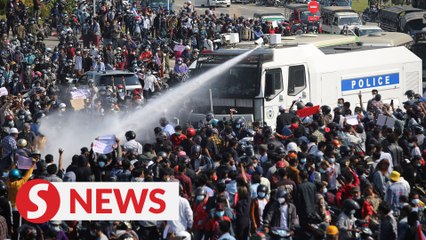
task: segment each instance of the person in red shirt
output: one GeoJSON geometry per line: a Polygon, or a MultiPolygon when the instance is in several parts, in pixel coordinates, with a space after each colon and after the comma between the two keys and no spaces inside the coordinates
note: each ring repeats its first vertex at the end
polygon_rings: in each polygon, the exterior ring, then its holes
{"type": "Polygon", "coordinates": [[[195,239],[202,239],[205,235],[206,234],[208,218],[209,218],[207,210],[208,196],[206,191],[201,187],[200,187],[196,189],[195,193],[195,197],[192,208],[193,212],[193,216],[194,220],[193,225],[193,232],[194,230],[195,239]]]}
{"type": "Polygon", "coordinates": [[[217,240],[221,235],[220,229],[219,226],[220,222],[225,221],[231,223],[231,222],[230,218],[225,215],[225,212],[223,204],[222,205],[221,203],[216,205],[214,212],[214,217],[213,217],[207,222],[206,231],[206,238],[204,239],[211,240],[217,240]]]}
{"type": "Polygon", "coordinates": [[[179,180],[179,181],[183,188],[182,194],[182,198],[183,197],[189,200],[191,196],[192,192],[192,182],[190,178],[185,174],[186,170],[186,168],[185,164],[179,164],[175,172],[175,179],[179,180]]]}
{"type": "Polygon", "coordinates": [[[341,186],[338,190],[335,197],[336,198],[336,202],[338,206],[346,199],[351,198],[353,197],[351,193],[352,188],[359,186],[360,182],[360,181],[357,175],[353,170],[349,168],[350,170],[351,175],[345,176],[347,177],[340,180],[341,184],[341,186]]]}
{"type": "Polygon", "coordinates": [[[174,147],[174,150],[178,150],[177,149],[180,145],[183,140],[187,139],[186,135],[182,134],[182,127],[179,125],[178,124],[175,128],[175,133],[170,136],[170,140],[172,143],[174,147]]]}
{"type": "Polygon", "coordinates": [[[152,54],[152,53],[147,46],[144,51],[145,52],[142,52],[141,56],[140,54],[139,60],[147,63],[150,63],[153,55],[152,54]]]}

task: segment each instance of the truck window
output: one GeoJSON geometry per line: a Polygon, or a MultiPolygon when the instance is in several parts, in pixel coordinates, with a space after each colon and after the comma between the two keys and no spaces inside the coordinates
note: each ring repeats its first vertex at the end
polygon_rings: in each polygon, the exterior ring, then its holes
{"type": "Polygon", "coordinates": [[[338,26],[338,19],[339,18],[335,17],[334,17],[332,26],[333,25],[338,26]]]}
{"type": "Polygon", "coordinates": [[[303,90],[305,89],[306,85],[305,66],[303,65],[298,65],[296,66],[290,66],[289,68],[288,89],[288,95],[293,96],[297,95],[299,93],[303,90]]]}
{"type": "Polygon", "coordinates": [[[265,76],[265,98],[272,99],[276,97],[283,90],[282,79],[282,73],[281,69],[270,69],[272,70],[267,70],[265,76]]]}

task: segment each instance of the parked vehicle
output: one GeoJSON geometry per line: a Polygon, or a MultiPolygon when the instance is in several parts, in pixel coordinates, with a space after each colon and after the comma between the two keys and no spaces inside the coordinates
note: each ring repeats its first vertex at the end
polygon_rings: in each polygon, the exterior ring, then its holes
{"type": "Polygon", "coordinates": [[[138,78],[135,74],[131,72],[114,70],[108,71],[91,71],[87,72],[82,76],[79,79],[77,83],[80,85],[87,85],[89,80],[94,80],[94,85],[100,89],[104,89],[108,86],[116,86],[119,84],[123,84],[126,91],[132,91],[136,89],[142,89],[141,83],[138,78]]]}
{"type": "Polygon", "coordinates": [[[324,7],[331,6],[340,6],[351,7],[351,1],[349,0],[319,0],[320,5],[324,7]]]}
{"type": "Polygon", "coordinates": [[[365,9],[361,16],[362,16],[362,20],[366,22],[377,22],[379,21],[378,16],[378,10],[375,6],[371,6],[371,7],[365,9]]]}
{"type": "Polygon", "coordinates": [[[308,9],[308,5],[306,4],[290,4],[286,6],[286,16],[289,20],[290,29],[293,29],[293,25],[296,24],[301,24],[303,29],[305,33],[312,32],[321,32],[320,19],[320,14],[319,10],[316,14],[311,13],[308,9]]]}
{"type": "Polygon", "coordinates": [[[352,8],[348,7],[338,7],[335,6],[331,7],[325,7],[321,8],[322,27],[322,31],[327,33],[338,34],[342,33],[345,28],[348,30],[352,30],[356,27],[362,25],[362,22],[359,16],[352,8]]]}
{"type": "Polygon", "coordinates": [[[221,7],[219,6],[226,7],[230,7],[231,5],[231,0],[195,0],[194,6],[199,7],[211,7],[209,6],[216,7],[221,7]]]}

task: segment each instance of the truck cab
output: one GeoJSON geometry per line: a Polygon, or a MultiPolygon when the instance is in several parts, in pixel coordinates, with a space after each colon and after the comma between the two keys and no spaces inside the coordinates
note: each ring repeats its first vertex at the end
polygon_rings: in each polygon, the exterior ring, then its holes
{"type": "Polygon", "coordinates": [[[346,26],[348,30],[352,30],[358,26],[362,26],[362,22],[359,16],[352,8],[348,7],[338,7],[334,6],[332,7],[326,7],[322,8],[321,12],[322,24],[322,31],[329,33],[336,34],[341,34],[346,26]]]}
{"type": "MultiPolygon", "coordinates": [[[[306,4],[288,4],[290,5],[286,5],[286,18],[289,19],[290,29],[294,29],[298,28],[293,26],[298,24],[302,26],[304,30],[304,32],[320,32],[321,28],[320,27],[320,12],[314,13],[316,14],[311,13],[308,9],[308,5],[306,4]]],[[[294,33],[294,31],[291,32],[294,33]]]]}

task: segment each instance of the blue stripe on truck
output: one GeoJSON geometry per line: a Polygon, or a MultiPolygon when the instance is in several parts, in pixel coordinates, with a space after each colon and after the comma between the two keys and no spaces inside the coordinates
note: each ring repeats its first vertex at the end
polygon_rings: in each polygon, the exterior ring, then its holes
{"type": "Polygon", "coordinates": [[[341,84],[341,92],[350,91],[364,89],[380,87],[394,85],[399,84],[399,73],[389,73],[391,74],[387,74],[372,76],[363,77],[348,79],[342,79],[341,84]]]}

